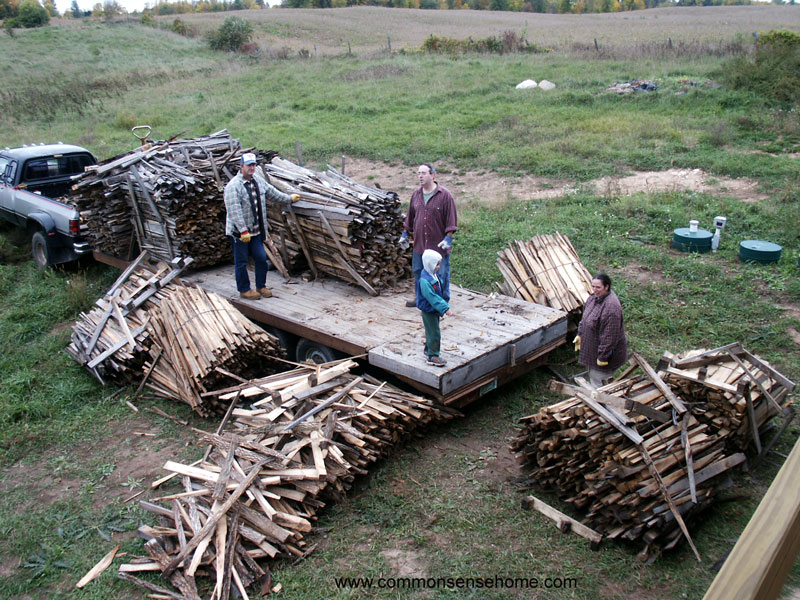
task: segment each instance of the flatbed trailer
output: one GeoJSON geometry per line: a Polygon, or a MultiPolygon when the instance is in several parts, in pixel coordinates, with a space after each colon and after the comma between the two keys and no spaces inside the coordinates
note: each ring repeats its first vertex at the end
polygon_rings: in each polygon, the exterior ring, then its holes
{"type": "MultiPolygon", "coordinates": [[[[568,313],[502,295],[489,295],[451,285],[451,304],[454,315],[441,320],[443,357],[448,361],[445,367],[428,366],[424,356],[424,330],[418,309],[404,306],[413,295],[413,283],[410,279],[396,289],[384,291],[378,296],[371,296],[362,289],[332,278],[304,281],[296,278],[288,282],[275,272],[269,272],[268,285],[273,293],[272,299],[244,300],[236,291],[232,264],[183,273],[182,280],[225,297],[245,315],[279,336],[283,344],[297,346],[300,362],[307,357],[334,358],[331,349],[344,355],[361,356],[371,366],[388,373],[419,391],[453,407],[462,407],[499,386],[530,371],[543,362],[547,353],[566,342],[568,313]]],[[[94,253],[97,260],[120,267],[125,264],[104,254],[94,253]]]]}

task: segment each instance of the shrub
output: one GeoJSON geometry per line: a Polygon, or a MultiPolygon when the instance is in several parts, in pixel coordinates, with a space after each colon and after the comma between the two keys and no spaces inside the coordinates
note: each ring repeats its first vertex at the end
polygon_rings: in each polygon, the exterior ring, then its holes
{"type": "Polygon", "coordinates": [[[253,25],[245,19],[233,16],[226,18],[218,30],[212,32],[209,38],[209,42],[212,49],[219,50],[238,51],[242,45],[250,41],[253,34],[253,25]]]}
{"type": "Polygon", "coordinates": [[[19,7],[17,16],[4,22],[4,26],[8,29],[15,27],[26,28],[31,28],[40,27],[48,24],[50,19],[50,15],[45,7],[35,0],[23,0],[19,7]]]}
{"type": "Polygon", "coordinates": [[[173,32],[183,36],[190,36],[190,30],[186,23],[179,18],[175,18],[169,28],[173,32]]]}
{"type": "Polygon", "coordinates": [[[140,21],[142,25],[150,27],[157,28],[158,26],[152,14],[148,12],[144,12],[141,16],[140,21]]]}
{"type": "Polygon", "coordinates": [[[743,57],[729,62],[723,67],[723,78],[731,88],[750,91],[762,97],[784,104],[800,104],[800,34],[785,30],[773,30],[760,36],[752,59],[743,57]]]}
{"type": "Polygon", "coordinates": [[[464,40],[452,38],[446,38],[432,35],[423,43],[422,50],[428,53],[459,54],[472,52],[481,53],[502,54],[528,52],[535,53],[547,51],[526,40],[524,36],[512,31],[505,31],[501,37],[490,36],[476,41],[471,38],[464,40]]]}

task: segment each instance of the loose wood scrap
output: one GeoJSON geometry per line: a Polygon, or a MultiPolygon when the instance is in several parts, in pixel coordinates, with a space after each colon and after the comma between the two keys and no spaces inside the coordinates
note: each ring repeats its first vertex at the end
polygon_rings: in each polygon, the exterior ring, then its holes
{"type": "MultiPolygon", "coordinates": [[[[366,376],[357,378],[348,372],[356,363],[347,361],[321,368],[306,367],[249,381],[237,386],[206,393],[206,397],[247,399],[247,404],[235,408],[224,434],[198,432],[202,445],[209,444],[213,448],[205,462],[192,466],[169,461],[164,468],[183,477],[183,491],[141,504],[144,509],[160,516],[162,523],[159,528],[140,528],[140,535],[162,549],[166,557],[147,564],[158,569],[174,585],[193,587],[196,574],[214,573],[216,597],[226,597],[234,584],[242,591],[251,584],[268,580],[269,569],[262,559],[303,556],[313,549],[306,538],[319,511],[328,503],[341,498],[358,474],[364,474],[370,463],[385,455],[394,444],[425,424],[446,419],[457,413],[422,397],[409,394],[366,376]]],[[[121,566],[119,571],[126,574],[146,567],[132,564],[121,566]]]]}
{"type": "Polygon", "coordinates": [[[225,210],[222,195],[224,185],[232,176],[231,165],[237,162],[242,151],[239,141],[232,138],[226,130],[193,139],[155,142],[87,169],[73,184],[73,200],[82,216],[82,230],[95,250],[126,259],[134,240],[140,249],[149,251],[153,257],[169,261],[177,257],[193,257],[196,266],[214,265],[230,259],[230,246],[224,232],[225,210]]]}
{"type": "Polygon", "coordinates": [[[326,172],[315,172],[283,159],[276,157],[261,166],[272,184],[286,193],[299,193],[302,199],[287,214],[277,205],[269,206],[270,234],[274,244],[281,248],[286,266],[295,272],[307,265],[314,271],[325,273],[363,287],[371,295],[410,275],[410,251],[401,249],[394,243],[402,229],[403,216],[397,194],[357,183],[330,166],[326,172]]]}
{"type": "MultiPolygon", "coordinates": [[[[736,393],[736,383],[750,371],[773,396],[785,399],[784,378],[765,364],[759,372],[752,361],[745,370],[724,351],[714,353],[716,363],[707,362],[694,369],[707,368],[702,375],[667,366],[655,376],[650,372],[621,380],[592,393],[554,382],[552,388],[572,396],[522,420],[523,428],[512,446],[532,486],[555,491],[583,515],[583,522],[607,537],[643,542],[643,558],[654,556],[659,549],[671,549],[681,538],[679,522],[712,502],[718,490],[728,483],[720,476],[745,460],[742,451],[754,432],[747,420],[747,401],[736,393]],[[615,409],[597,412],[582,394],[598,404],[615,409]],[[676,406],[687,409],[680,421],[676,406]],[[675,397],[668,398],[662,387],[667,386],[675,397]],[[635,435],[625,435],[624,428],[631,430],[635,435]],[[722,384],[732,391],[719,391],[722,384]],[[670,415],[668,421],[659,415],[670,415]]],[[[777,412],[758,387],[749,387],[758,428],[777,412]]],[[[667,353],[660,364],[668,365],[698,359],[702,350],[675,357],[667,353]]]]}
{"type": "Polygon", "coordinates": [[[527,242],[514,241],[509,247],[498,252],[497,266],[505,278],[502,284],[496,284],[500,292],[504,294],[569,312],[582,309],[587,297],[592,293],[591,282],[591,275],[581,262],[572,244],[567,236],[557,232],[555,235],[537,235],[527,242]]]}

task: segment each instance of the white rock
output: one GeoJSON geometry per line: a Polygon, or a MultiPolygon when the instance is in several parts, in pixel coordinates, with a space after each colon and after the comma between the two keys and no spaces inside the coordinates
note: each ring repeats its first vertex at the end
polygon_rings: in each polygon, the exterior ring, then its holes
{"type": "Polygon", "coordinates": [[[543,80],[539,83],[538,87],[543,90],[548,91],[553,89],[556,88],[556,84],[553,83],[547,80],[543,80]]]}
{"type": "Polygon", "coordinates": [[[537,84],[535,80],[527,79],[517,84],[516,89],[527,89],[536,88],[537,84]]]}

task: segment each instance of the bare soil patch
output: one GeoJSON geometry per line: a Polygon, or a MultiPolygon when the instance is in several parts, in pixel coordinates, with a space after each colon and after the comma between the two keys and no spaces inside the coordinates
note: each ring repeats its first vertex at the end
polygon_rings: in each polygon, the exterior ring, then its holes
{"type": "MultiPolygon", "coordinates": [[[[425,556],[422,552],[408,548],[397,547],[380,551],[381,556],[385,559],[394,574],[399,577],[417,577],[422,578],[427,577],[427,560],[425,556]]],[[[403,545],[407,545],[412,542],[408,541],[403,545]]]]}
{"type": "Polygon", "coordinates": [[[627,279],[633,279],[639,283],[647,285],[658,284],[667,284],[671,281],[661,273],[648,268],[648,267],[634,263],[626,265],[623,269],[615,270],[622,275],[623,272],[627,279]]]}
{"type": "Polygon", "coordinates": [[[168,437],[145,416],[139,416],[131,420],[110,425],[104,435],[91,444],[71,450],[69,455],[61,456],[65,451],[53,449],[43,453],[41,459],[32,464],[18,463],[9,467],[3,487],[7,491],[21,486],[40,504],[47,505],[79,493],[84,485],[90,484],[93,488],[92,505],[102,508],[116,500],[123,500],[147,487],[159,474],[159,469],[167,460],[174,459],[193,437],[188,428],[176,436],[168,437]],[[77,476],[71,471],[79,457],[83,460],[90,458],[101,461],[107,459],[109,473],[105,475],[95,473],[90,476],[77,476]],[[69,463],[63,474],[57,464],[69,463]]]}
{"type": "MultiPolygon", "coordinates": [[[[511,200],[524,201],[557,197],[572,193],[578,189],[577,182],[530,176],[500,176],[495,173],[478,171],[461,171],[449,165],[439,165],[438,181],[452,192],[458,202],[466,202],[484,206],[496,206],[511,200]]],[[[626,177],[605,177],[583,184],[587,188],[593,187],[596,193],[608,196],[630,195],[640,192],[652,193],[678,191],[690,191],[731,196],[749,202],[764,200],[767,196],[756,191],[758,184],[750,180],[712,176],[699,169],[671,169],[667,171],[636,172],[626,177]]],[[[402,201],[408,201],[414,189],[419,185],[416,173],[416,166],[390,164],[349,157],[345,163],[346,174],[358,181],[398,193],[402,201]]]]}

